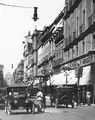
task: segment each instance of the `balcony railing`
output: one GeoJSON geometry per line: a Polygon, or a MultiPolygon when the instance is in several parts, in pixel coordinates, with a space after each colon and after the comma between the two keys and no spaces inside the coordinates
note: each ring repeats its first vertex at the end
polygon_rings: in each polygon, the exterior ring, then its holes
{"type": "Polygon", "coordinates": [[[57,60],[53,62],[53,67],[55,67],[59,65],[64,61],[62,60],[64,59],[61,58],[57,59],[57,60]]]}

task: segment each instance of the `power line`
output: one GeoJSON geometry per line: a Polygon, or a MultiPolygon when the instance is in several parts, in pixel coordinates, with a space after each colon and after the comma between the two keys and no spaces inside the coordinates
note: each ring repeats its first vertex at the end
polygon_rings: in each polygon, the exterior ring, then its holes
{"type": "Polygon", "coordinates": [[[11,7],[15,7],[24,8],[33,9],[34,7],[23,6],[13,5],[8,4],[0,3],[0,5],[5,6],[11,7]]]}

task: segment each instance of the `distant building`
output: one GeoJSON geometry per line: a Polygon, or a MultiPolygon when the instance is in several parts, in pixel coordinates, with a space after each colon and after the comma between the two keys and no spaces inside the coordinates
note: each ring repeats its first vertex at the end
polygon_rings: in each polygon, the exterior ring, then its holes
{"type": "Polygon", "coordinates": [[[40,33],[41,31],[34,30],[33,34],[31,35],[29,31],[27,36],[25,36],[24,51],[23,55],[24,59],[24,81],[31,81],[33,78],[34,77],[37,75],[37,37],[40,33]]]}
{"type": "Polygon", "coordinates": [[[21,60],[18,64],[16,69],[14,71],[12,77],[12,82],[18,83],[22,83],[22,82],[24,78],[24,60],[21,60]]]}
{"type": "Polygon", "coordinates": [[[5,76],[4,80],[5,78],[5,84],[7,85],[11,85],[12,80],[12,76],[11,73],[8,72],[5,76]]]}
{"type": "Polygon", "coordinates": [[[3,73],[4,65],[0,64],[0,87],[4,86],[3,85],[4,79],[3,73]]]}

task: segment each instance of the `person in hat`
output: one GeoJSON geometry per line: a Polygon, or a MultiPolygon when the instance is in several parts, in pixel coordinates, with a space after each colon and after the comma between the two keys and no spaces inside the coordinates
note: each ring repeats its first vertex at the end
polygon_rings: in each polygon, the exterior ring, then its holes
{"type": "Polygon", "coordinates": [[[87,101],[87,105],[90,106],[91,104],[91,92],[89,91],[87,91],[86,95],[87,101]]]}

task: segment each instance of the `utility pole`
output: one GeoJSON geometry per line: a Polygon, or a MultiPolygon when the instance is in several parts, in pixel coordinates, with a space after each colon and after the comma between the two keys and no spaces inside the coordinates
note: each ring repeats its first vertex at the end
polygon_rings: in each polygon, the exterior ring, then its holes
{"type": "Polygon", "coordinates": [[[77,65],[76,70],[77,74],[76,72],[76,77],[78,78],[77,87],[77,94],[78,92],[77,97],[77,107],[80,103],[80,86],[79,88],[80,77],[82,77],[83,68],[80,66],[80,62],[78,61],[76,65],[77,65]]]}

